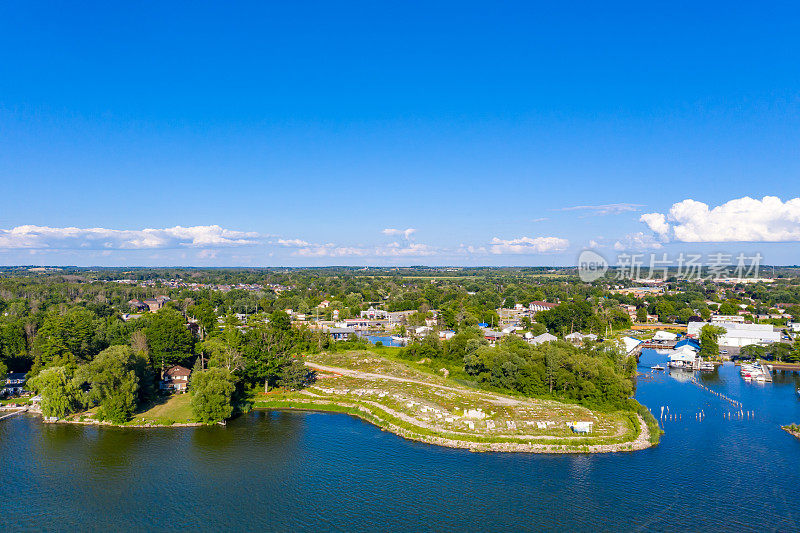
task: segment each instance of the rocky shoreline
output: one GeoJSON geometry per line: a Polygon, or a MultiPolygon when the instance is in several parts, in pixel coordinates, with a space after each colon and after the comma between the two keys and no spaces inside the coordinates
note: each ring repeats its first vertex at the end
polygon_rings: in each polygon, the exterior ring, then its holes
{"type": "Polygon", "coordinates": [[[433,445],[452,448],[465,449],[475,452],[547,453],[558,454],[627,452],[641,450],[651,447],[649,428],[641,416],[636,414],[640,427],[639,434],[635,440],[620,443],[591,445],[587,444],[549,444],[517,442],[488,442],[484,443],[452,439],[421,434],[413,432],[384,420],[366,407],[359,404],[322,402],[316,401],[298,402],[293,403],[307,403],[309,407],[285,406],[264,406],[254,405],[254,409],[311,411],[328,412],[342,412],[335,409],[326,409],[326,406],[336,406],[348,409],[345,414],[350,414],[375,425],[384,431],[388,431],[406,439],[433,445]]]}

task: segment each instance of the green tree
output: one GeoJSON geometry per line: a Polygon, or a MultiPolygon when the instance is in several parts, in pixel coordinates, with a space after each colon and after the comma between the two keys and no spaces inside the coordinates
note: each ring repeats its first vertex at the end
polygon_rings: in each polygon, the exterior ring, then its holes
{"type": "Polygon", "coordinates": [[[147,362],[144,356],[136,354],[130,346],[120,345],[107,348],[98,354],[90,363],[79,368],[74,379],[78,382],[88,384],[89,389],[86,395],[88,403],[99,405],[98,414],[100,419],[110,420],[115,423],[124,423],[130,419],[140,400],[140,381],[152,380],[153,376],[149,371],[147,362]]]}
{"type": "Polygon", "coordinates": [[[197,420],[204,423],[215,423],[229,418],[233,412],[233,394],[235,390],[235,380],[231,373],[223,368],[218,367],[193,372],[190,384],[190,391],[192,396],[190,401],[193,413],[197,420]]]}
{"type": "Polygon", "coordinates": [[[766,354],[766,350],[765,347],[757,345],[746,345],[741,348],[739,354],[739,359],[750,359],[755,360],[765,358],[766,354]]]}
{"type": "Polygon", "coordinates": [[[716,358],[719,354],[719,343],[718,345],[719,336],[726,332],[725,328],[719,326],[715,326],[711,324],[707,324],[701,328],[699,338],[701,346],[700,353],[701,357],[707,358],[716,358]]]}
{"type": "Polygon", "coordinates": [[[42,397],[41,404],[42,414],[46,417],[54,417],[61,418],[82,408],[81,395],[79,388],[73,382],[70,368],[63,366],[45,368],[27,382],[27,386],[42,397]]]}
{"type": "Polygon", "coordinates": [[[292,362],[282,368],[279,374],[278,381],[278,385],[287,389],[294,390],[299,390],[304,388],[313,383],[316,378],[315,372],[298,360],[292,360],[292,362]]]}
{"type": "Polygon", "coordinates": [[[636,312],[637,320],[637,322],[642,323],[646,323],[647,321],[647,312],[646,308],[642,307],[639,307],[636,312]]]}
{"type": "Polygon", "coordinates": [[[170,308],[164,308],[148,318],[147,324],[144,329],[150,349],[151,357],[154,365],[162,365],[166,368],[172,365],[185,363],[193,351],[193,337],[180,312],[170,308]]]}

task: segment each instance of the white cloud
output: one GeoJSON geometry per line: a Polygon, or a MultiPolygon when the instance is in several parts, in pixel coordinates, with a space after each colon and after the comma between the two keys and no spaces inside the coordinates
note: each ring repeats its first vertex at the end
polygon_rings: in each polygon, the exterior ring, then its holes
{"type": "Polygon", "coordinates": [[[205,248],[210,247],[239,246],[257,244],[260,237],[259,233],[228,230],[217,225],[184,227],[180,226],[160,229],[122,230],[100,228],[54,227],[30,225],[25,225],[7,229],[0,229],[0,249],[49,249],[54,250],[81,249],[103,249],[107,250],[120,249],[132,250],[141,249],[163,249],[187,247],[205,248]]]}
{"type": "Polygon", "coordinates": [[[644,223],[654,232],[662,236],[667,234],[669,230],[669,225],[666,220],[666,215],[659,213],[647,213],[649,214],[644,214],[640,217],[640,221],[644,223]]]}
{"type": "Polygon", "coordinates": [[[690,199],[674,204],[667,215],[656,213],[645,214],[639,219],[665,239],[670,235],[679,241],[688,242],[789,242],[800,241],[800,197],[783,202],[778,197],[766,196],[760,200],[747,197],[732,200],[724,204],[711,208],[707,204],[690,199]]]}
{"type": "Polygon", "coordinates": [[[659,249],[664,246],[650,234],[647,234],[643,232],[637,232],[626,235],[623,239],[616,241],[613,247],[618,251],[637,251],[659,249]]]}
{"type": "Polygon", "coordinates": [[[358,247],[338,246],[332,243],[320,244],[310,244],[306,246],[299,247],[292,255],[304,257],[403,257],[426,256],[436,255],[439,251],[427,245],[419,243],[410,243],[406,245],[402,245],[397,242],[393,242],[385,246],[365,247],[358,247]]]}
{"type": "Polygon", "coordinates": [[[524,237],[506,240],[496,237],[491,240],[489,251],[493,254],[531,254],[564,251],[569,245],[569,241],[565,239],[556,237],[524,237]]]}
{"type": "Polygon", "coordinates": [[[275,242],[281,246],[294,247],[300,247],[311,246],[311,243],[300,239],[279,239],[275,242]]]}
{"type": "Polygon", "coordinates": [[[387,228],[382,230],[383,235],[398,236],[403,236],[406,240],[410,239],[412,235],[416,232],[416,228],[408,228],[404,230],[392,228],[387,228]]]}
{"type": "Polygon", "coordinates": [[[565,211],[574,211],[578,210],[587,211],[594,215],[617,215],[625,212],[638,211],[642,204],[622,203],[615,203],[613,204],[587,205],[581,205],[562,208],[558,210],[565,211]]]}

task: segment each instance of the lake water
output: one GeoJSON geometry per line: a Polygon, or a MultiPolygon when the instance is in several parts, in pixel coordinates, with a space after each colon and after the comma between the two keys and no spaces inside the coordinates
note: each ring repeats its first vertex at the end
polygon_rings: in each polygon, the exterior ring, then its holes
{"type": "Polygon", "coordinates": [[[380,341],[383,346],[401,347],[404,345],[400,342],[396,341],[390,336],[373,333],[365,332],[367,333],[359,332],[356,334],[360,337],[366,338],[370,343],[375,344],[380,341]]]}
{"type": "MultiPolygon", "coordinates": [[[[722,418],[733,406],[686,380],[685,374],[662,374],[639,382],[637,397],[658,416],[662,404],[681,419],[663,422],[667,432],[659,446],[640,452],[596,455],[479,454],[409,442],[346,415],[284,412],[255,412],[231,422],[228,427],[131,430],[43,424],[33,417],[19,416],[0,422],[0,525],[11,530],[124,530],[192,528],[203,530],[350,531],[510,531],[563,529],[593,531],[727,530],[800,530],[800,442],[778,428],[781,424],[800,421],[800,403],[794,394],[797,374],[780,375],[774,384],[745,384],[732,364],[698,378],[708,387],[743,402],[745,410],[756,411],[751,420],[722,418]],[[704,420],[694,418],[702,409],[704,420]]],[[[641,370],[667,358],[649,350],[642,354],[641,370]]]]}

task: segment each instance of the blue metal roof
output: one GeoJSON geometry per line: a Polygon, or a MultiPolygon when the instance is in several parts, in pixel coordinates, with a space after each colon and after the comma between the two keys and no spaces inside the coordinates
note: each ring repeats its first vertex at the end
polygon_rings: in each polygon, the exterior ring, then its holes
{"type": "Polygon", "coordinates": [[[699,350],[700,348],[700,344],[697,340],[690,338],[686,338],[682,340],[681,340],[676,343],[675,348],[679,348],[682,346],[687,345],[691,347],[695,348],[699,350]]]}

